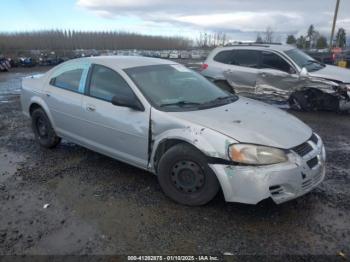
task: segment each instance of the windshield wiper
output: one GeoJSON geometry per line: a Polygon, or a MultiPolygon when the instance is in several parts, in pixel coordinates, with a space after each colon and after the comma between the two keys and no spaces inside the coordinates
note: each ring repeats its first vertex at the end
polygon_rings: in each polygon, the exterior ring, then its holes
{"type": "Polygon", "coordinates": [[[204,104],[209,104],[219,102],[226,100],[230,98],[231,99],[235,98],[237,97],[233,95],[230,95],[226,96],[221,96],[207,102],[204,104]]]}
{"type": "Polygon", "coordinates": [[[179,102],[167,103],[161,104],[160,107],[173,106],[181,106],[179,107],[186,106],[196,106],[201,105],[200,103],[187,101],[177,101],[179,102]]]}

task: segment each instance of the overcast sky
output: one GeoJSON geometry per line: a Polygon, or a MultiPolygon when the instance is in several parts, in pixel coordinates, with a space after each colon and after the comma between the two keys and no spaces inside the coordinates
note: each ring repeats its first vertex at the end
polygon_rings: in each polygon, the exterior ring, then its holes
{"type": "MultiPolygon", "coordinates": [[[[316,29],[328,36],[330,31],[336,0],[214,0],[189,0],[183,1],[173,0],[39,0],[1,0],[2,20],[0,24],[0,31],[52,29],[107,30],[124,30],[147,34],[180,35],[188,37],[196,37],[200,31],[211,31],[226,32],[236,40],[255,40],[258,31],[263,31],[269,26],[274,30],[276,38],[284,38],[286,34],[293,33],[298,35],[304,34],[310,24],[314,24],[316,29]]],[[[350,36],[350,0],[341,0],[337,27],[344,27],[350,36]]],[[[285,39],[276,39],[283,42],[285,39]]]]}

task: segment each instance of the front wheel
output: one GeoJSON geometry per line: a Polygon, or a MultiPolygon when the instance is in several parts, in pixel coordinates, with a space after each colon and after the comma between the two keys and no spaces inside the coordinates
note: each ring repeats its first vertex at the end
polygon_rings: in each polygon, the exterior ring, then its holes
{"type": "Polygon", "coordinates": [[[191,206],[197,206],[206,204],[215,197],[219,189],[219,183],[215,174],[208,165],[206,158],[200,151],[189,145],[182,143],[171,148],[161,157],[158,168],[158,180],[162,189],[167,196],[179,203],[191,206]]]}
{"type": "Polygon", "coordinates": [[[53,148],[57,146],[60,142],[61,138],[57,136],[52,126],[48,117],[44,111],[40,108],[38,108],[33,112],[31,116],[32,120],[32,127],[35,137],[36,141],[43,147],[48,148],[53,148]]]}
{"type": "Polygon", "coordinates": [[[292,93],[289,98],[288,101],[290,108],[294,110],[301,111],[311,111],[312,109],[312,107],[308,100],[308,98],[305,92],[303,91],[297,91],[293,93],[292,93]]]}
{"type": "Polygon", "coordinates": [[[325,93],[315,88],[310,88],[306,90],[298,91],[292,93],[288,100],[289,104],[292,109],[306,111],[319,111],[317,110],[339,112],[339,106],[340,100],[336,95],[332,94],[325,93]]]}

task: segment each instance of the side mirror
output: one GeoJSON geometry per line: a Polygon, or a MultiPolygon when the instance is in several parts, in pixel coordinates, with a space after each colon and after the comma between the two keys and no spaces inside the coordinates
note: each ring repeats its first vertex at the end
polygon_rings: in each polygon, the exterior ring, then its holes
{"type": "Polygon", "coordinates": [[[303,77],[307,77],[308,76],[308,72],[306,68],[304,66],[300,72],[300,76],[303,77]]]}
{"type": "Polygon", "coordinates": [[[114,96],[112,99],[111,103],[114,105],[123,107],[127,107],[133,109],[137,111],[144,111],[144,107],[143,106],[135,96],[129,97],[118,96],[114,96]]]}

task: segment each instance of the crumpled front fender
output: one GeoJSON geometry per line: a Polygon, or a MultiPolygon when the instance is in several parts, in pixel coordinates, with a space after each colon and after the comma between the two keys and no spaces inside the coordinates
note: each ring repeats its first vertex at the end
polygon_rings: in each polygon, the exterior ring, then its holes
{"type": "Polygon", "coordinates": [[[194,146],[204,154],[209,157],[220,158],[228,161],[228,147],[230,144],[237,143],[237,141],[227,136],[213,130],[209,128],[194,124],[181,119],[176,118],[168,112],[166,113],[153,110],[150,125],[151,130],[150,151],[151,152],[149,164],[149,169],[154,171],[154,167],[155,155],[160,144],[168,140],[181,140],[194,146]]]}

